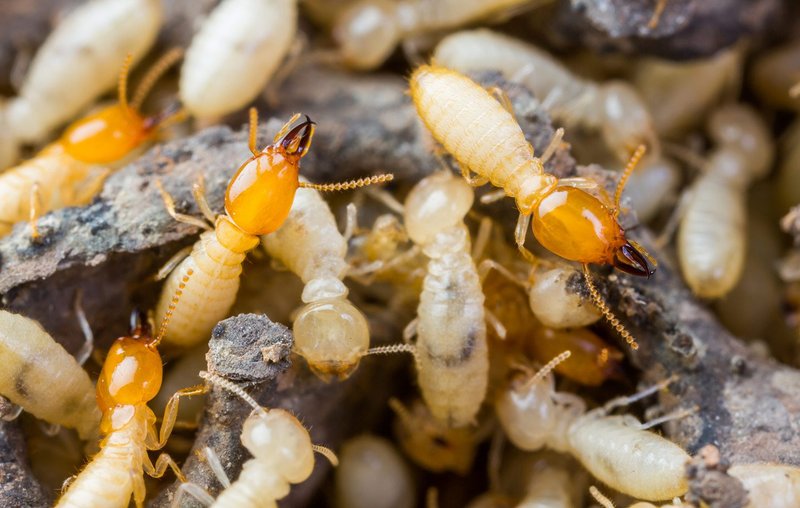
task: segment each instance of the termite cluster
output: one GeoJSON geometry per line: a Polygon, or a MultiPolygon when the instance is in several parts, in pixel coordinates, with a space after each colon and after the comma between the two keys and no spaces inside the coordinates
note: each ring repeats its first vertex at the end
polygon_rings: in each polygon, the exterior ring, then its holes
{"type": "MultiPolygon", "coordinates": [[[[159,0],[86,0],[64,14],[20,74],[24,77],[0,104],[0,236],[27,236],[32,249],[55,240],[38,222],[50,212],[91,204],[112,174],[160,144],[221,123],[239,127],[248,111],[247,142],[231,162],[222,207],[211,206],[203,178],[179,183],[151,176],[163,214],[198,233],[192,245],[160,254],[164,265],[143,281],[155,303],[145,312],[134,309],[128,335],[95,339],[78,295],[68,304],[85,335],[85,346],[73,355],[25,312],[0,310],[0,391],[4,420],[24,420],[31,447],[72,448],[72,457],[32,465],[58,507],[142,507],[177,478],[164,506],[276,506],[313,473],[317,453],[335,468],[313,505],[344,507],[472,506],[476,507],[708,506],[689,491],[691,452],[667,426],[703,412],[697,405],[663,411],[655,395],[680,399],[681,377],[661,367],[655,383],[637,383],[637,370],[625,360],[655,339],[638,336],[603,288],[637,277],[659,285],[658,261],[678,267],[689,297],[704,301],[734,333],[791,366],[800,325],[800,253],[796,247],[779,260],[778,217],[800,202],[800,123],[790,115],[800,112],[800,37],[768,45],[744,39],[703,59],[680,61],[564,53],[520,35],[513,19],[538,16],[557,2],[542,0],[223,0],[213,3],[185,47],[164,47],[156,42],[165,25],[165,7],[159,0]],[[248,264],[268,264],[299,279],[297,296],[259,280],[246,282],[295,310],[268,316],[292,328],[292,373],[309,370],[324,383],[346,385],[366,361],[376,365],[400,354],[410,375],[390,382],[392,397],[379,402],[386,418],[365,435],[343,430],[348,441],[317,444],[302,415],[264,404],[243,385],[212,371],[203,357],[214,327],[249,297],[239,291],[248,264]],[[259,139],[258,111],[274,111],[286,76],[302,77],[304,66],[323,66],[358,74],[379,69],[405,76],[408,102],[438,168],[416,182],[379,165],[355,180],[317,182],[304,171],[317,133],[331,120],[299,113],[279,120],[269,142],[259,139]],[[172,429],[196,430],[202,407],[185,403],[212,390],[234,397],[250,413],[236,430],[243,464],[222,461],[212,445],[196,451],[217,480],[212,486],[188,479],[172,429]],[[555,126],[544,145],[535,150],[506,89],[480,85],[480,73],[500,73],[503,83],[528,89],[555,126]],[[564,154],[617,172],[612,185],[589,176],[554,172],[554,161],[564,154]],[[392,311],[398,333],[377,344],[371,339],[376,304],[392,311]],[[190,188],[194,204],[174,199],[190,188]],[[163,406],[162,418],[147,404],[163,406]],[[147,452],[165,449],[154,461],[147,452]],[[777,247],[760,249],[765,238],[777,247]]],[[[800,474],[795,463],[734,462],[727,473],[745,486],[747,507],[800,507],[800,474]]],[[[667,0],[657,0],[649,23],[657,25],[667,0]]],[[[279,361],[271,351],[262,351],[265,363],[279,361]]]]}

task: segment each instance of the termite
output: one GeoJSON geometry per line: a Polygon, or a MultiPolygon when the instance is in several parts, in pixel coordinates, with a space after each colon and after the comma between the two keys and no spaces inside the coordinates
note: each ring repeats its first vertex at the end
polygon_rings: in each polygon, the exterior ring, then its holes
{"type": "Polygon", "coordinates": [[[165,54],[150,70],[141,82],[129,103],[127,96],[127,77],[131,59],[126,60],[119,75],[118,90],[118,103],[99,110],[71,124],[59,139],[46,147],[33,158],[0,174],[0,236],[7,234],[17,222],[29,219],[34,238],[38,236],[36,220],[40,214],[64,206],[79,206],[87,203],[99,192],[112,167],[117,167],[135,150],[153,137],[164,122],[175,117],[176,112],[169,109],[153,116],[144,116],[138,111],[152,86],[166,70],[182,57],[182,51],[177,49],[165,54]]]}
{"type": "MultiPolygon", "coordinates": [[[[679,498],[675,498],[671,503],[658,506],[648,502],[636,502],[628,506],[628,508],[690,508],[695,505],[688,505],[681,502],[679,498]]],[[[615,508],[615,507],[611,500],[600,492],[596,487],[590,485],[589,492],[596,501],[604,508],[615,508]]]]}
{"type": "Polygon", "coordinates": [[[31,64],[18,96],[8,103],[8,122],[15,138],[23,142],[40,142],[53,129],[77,114],[103,93],[114,86],[117,76],[117,65],[130,53],[133,62],[138,61],[154,43],[162,21],[162,3],[158,0],[92,0],[77,7],[59,24],[42,46],[31,64]]]}
{"type": "Polygon", "coordinates": [[[209,464],[225,488],[215,499],[202,488],[181,478],[183,483],[172,506],[178,506],[182,493],[186,491],[204,505],[219,508],[251,508],[277,506],[276,501],[286,496],[290,490],[290,484],[303,483],[311,474],[314,467],[314,451],[322,454],[336,466],[339,461],[330,449],[312,444],[309,433],[296,417],[287,411],[279,408],[265,409],[239,386],[213,373],[199,372],[200,376],[208,382],[232,392],[254,409],[244,422],[241,434],[242,445],[254,456],[244,463],[238,479],[231,483],[214,452],[209,448],[205,449],[209,464]]]}
{"type": "Polygon", "coordinates": [[[92,382],[78,362],[35,321],[23,316],[0,310],[0,357],[2,361],[0,368],[0,394],[35,416],[50,423],[76,429],[81,439],[88,440],[97,436],[101,416],[95,400],[92,382]]]}
{"type": "Polygon", "coordinates": [[[579,124],[588,129],[600,130],[607,145],[623,161],[640,145],[646,145],[651,155],[657,154],[659,145],[650,114],[646,106],[634,88],[625,82],[617,80],[599,84],[580,78],[543,50],[519,40],[487,30],[461,31],[449,36],[439,43],[432,58],[436,64],[464,73],[485,70],[500,70],[507,79],[518,79],[539,99],[554,118],[568,126],[579,124]]]}
{"type": "Polygon", "coordinates": [[[734,465],[727,470],[728,474],[739,479],[748,491],[748,503],[744,508],[756,508],[766,506],[773,508],[791,508],[795,506],[800,498],[800,470],[795,466],[765,463],[734,465]]]}
{"type": "Polygon", "coordinates": [[[642,425],[631,415],[617,416],[608,414],[611,409],[634,402],[662,388],[669,380],[632,396],[613,400],[602,407],[586,412],[583,400],[573,394],[555,391],[552,371],[556,364],[568,359],[571,352],[565,351],[534,374],[518,375],[512,378],[508,388],[498,398],[495,406],[497,415],[506,434],[514,445],[524,450],[534,451],[546,446],[558,451],[570,453],[595,477],[622,493],[648,500],[668,499],[686,493],[688,486],[684,471],[689,455],[675,443],[645,429],[675,416],[666,416],[642,425]]]}
{"type": "Polygon", "coordinates": [[[203,386],[181,389],[173,395],[165,410],[160,431],[156,431],[156,416],[146,404],[158,394],[161,385],[163,364],[158,348],[170,323],[170,318],[192,273],[187,272],[172,298],[169,311],[161,322],[158,333],[154,338],[148,326],[142,322],[138,313],[133,312],[130,336],[120,337],[111,345],[97,382],[97,403],[102,413],[100,429],[104,436],[100,450],[70,484],[57,503],[59,508],[96,506],[124,508],[128,506],[132,495],[137,508],[142,508],[145,495],[143,472],[155,478],[161,477],[169,466],[178,478],[184,480],[181,471],[169,455],[162,453],[153,465],[146,451],[162,449],[174,426],[180,398],[203,393],[203,386]]]}
{"type": "Polygon", "coordinates": [[[188,255],[183,251],[167,263],[166,269],[175,266],[164,285],[156,311],[157,318],[162,320],[169,307],[171,295],[189,270],[196,273],[186,286],[186,300],[173,318],[176,325],[164,339],[169,346],[189,347],[207,339],[214,325],[225,317],[233,304],[239,285],[239,278],[246,253],[258,245],[261,236],[277,231],[290,213],[296,191],[300,188],[311,188],[323,191],[337,191],[357,188],[388,177],[384,175],[334,184],[315,184],[299,181],[300,162],[310,147],[316,124],[308,118],[294,125],[301,115],[294,115],[275,136],[273,143],[261,150],[256,147],[258,120],[254,107],[250,112],[249,147],[252,154],[239,168],[230,181],[225,194],[225,213],[216,216],[206,201],[201,183],[195,185],[193,193],[204,216],[213,227],[203,220],[176,212],[174,201],[164,188],[157,182],[169,214],[178,221],[190,224],[206,230],[188,255]]]}
{"type": "Polygon", "coordinates": [[[278,69],[294,40],[297,28],[297,0],[224,0],[213,10],[191,41],[182,69],[179,88],[181,101],[191,114],[200,118],[215,118],[237,111],[255,98],[278,69]],[[221,79],[221,76],[236,76],[236,79],[221,79]]]}
{"type": "Polygon", "coordinates": [[[794,39],[786,44],[773,48],[757,56],[754,60],[749,76],[749,81],[753,89],[760,99],[771,106],[794,111],[800,111],[800,99],[790,91],[797,90],[797,83],[800,76],[800,40],[794,39]]]}
{"type": "Polygon", "coordinates": [[[394,2],[386,0],[364,0],[351,6],[341,14],[334,25],[332,34],[339,47],[339,57],[346,66],[360,70],[369,70],[379,67],[392,53],[399,42],[409,37],[422,33],[448,29],[509,12],[513,9],[529,2],[529,0],[471,0],[454,3],[450,0],[403,0],[394,2]]]}
{"type": "Polygon", "coordinates": [[[606,203],[582,189],[598,187],[596,182],[583,178],[561,179],[544,172],[543,165],[553,152],[561,137],[558,133],[540,158],[535,157],[532,148],[511,112],[505,108],[483,88],[462,74],[441,67],[424,65],[415,70],[410,79],[411,96],[418,113],[433,136],[459,163],[464,178],[474,186],[489,182],[503,190],[491,195],[487,202],[505,195],[514,198],[520,213],[515,232],[516,245],[528,260],[535,261],[535,257],[523,246],[530,223],[535,237],[542,246],[562,258],[582,263],[586,282],[593,300],[600,310],[631,347],[637,347],[636,341],[613,314],[595,289],[589,270],[589,263],[609,264],[630,274],[648,277],[654,273],[648,263],[649,256],[633,241],[626,238],[625,230],[618,224],[619,202],[625,182],[646,150],[643,144],[634,152],[620,180],[613,203],[606,203]]]}
{"type": "Polygon", "coordinates": [[[415,506],[416,492],[413,478],[408,466],[391,442],[381,437],[370,435],[362,435],[349,440],[343,445],[339,454],[340,463],[335,473],[336,506],[340,508],[411,508],[415,506]]]}
{"type": "MultiPolygon", "coordinates": [[[[261,240],[268,254],[279,261],[300,277],[305,285],[301,300],[305,304],[293,321],[294,351],[304,357],[313,371],[322,379],[329,380],[335,376],[342,380],[353,372],[369,347],[370,338],[367,318],[347,299],[348,289],[342,281],[350,266],[346,259],[349,237],[339,232],[334,215],[318,190],[311,188],[302,188],[297,191],[289,213],[282,226],[273,233],[262,236],[261,240]]],[[[373,178],[370,183],[392,180],[391,176],[373,178]]],[[[350,225],[347,230],[352,231],[353,214],[349,213],[350,225]]],[[[303,185],[311,185],[307,180],[300,178],[303,185]]]]}
{"type": "Polygon", "coordinates": [[[418,399],[413,401],[410,408],[393,398],[389,400],[389,405],[396,415],[393,427],[394,433],[401,448],[413,462],[429,471],[436,472],[452,471],[464,476],[469,472],[475,456],[478,439],[473,428],[456,428],[445,425],[433,416],[424,402],[418,399]]]}
{"type": "Polygon", "coordinates": [[[708,158],[704,171],[692,187],[687,201],[681,211],[682,217],[678,233],[678,254],[684,276],[691,289],[701,297],[711,298],[723,296],[731,290],[740,278],[747,249],[745,240],[747,187],[754,180],[765,175],[771,167],[774,149],[770,133],[764,122],[755,111],[743,105],[731,104],[716,110],[709,120],[708,131],[716,146],[708,158]]]}
{"type": "Polygon", "coordinates": [[[579,487],[583,482],[580,474],[575,471],[575,464],[564,461],[565,457],[554,454],[544,454],[527,458],[528,464],[523,464],[524,484],[524,493],[519,503],[514,505],[517,508],[569,508],[581,506],[582,497],[579,487]]]}

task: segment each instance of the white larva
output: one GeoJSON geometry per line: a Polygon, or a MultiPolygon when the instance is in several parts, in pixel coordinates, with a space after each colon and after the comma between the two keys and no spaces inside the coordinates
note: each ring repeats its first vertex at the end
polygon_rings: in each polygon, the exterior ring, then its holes
{"type": "Polygon", "coordinates": [[[555,119],[569,125],[579,124],[587,128],[601,130],[606,143],[622,160],[626,160],[638,145],[645,144],[650,148],[651,154],[657,154],[658,142],[648,109],[636,91],[629,85],[621,81],[612,81],[602,84],[596,84],[575,75],[550,55],[532,45],[485,29],[461,32],[448,36],[439,43],[433,55],[433,61],[437,64],[464,73],[485,70],[499,70],[508,79],[518,79],[540,99],[555,119]]]}
{"type": "Polygon", "coordinates": [[[0,310],[0,394],[35,416],[48,422],[76,429],[82,439],[90,439],[97,436],[100,420],[100,412],[96,404],[94,387],[88,375],[73,357],[36,322],[23,316],[0,310]]]}
{"type": "Polygon", "coordinates": [[[181,101],[191,114],[200,118],[212,118],[235,112],[256,98],[283,61],[296,35],[297,23],[297,11],[296,0],[224,0],[210,15],[192,41],[182,67],[179,92],[181,101]]]}
{"type": "Polygon", "coordinates": [[[746,189],[752,181],[765,175],[771,165],[774,149],[768,129],[754,110],[741,105],[728,105],[716,111],[710,118],[708,130],[717,145],[709,158],[704,172],[693,186],[684,210],[678,234],[678,254],[684,276],[691,289],[699,296],[710,298],[723,296],[733,288],[741,276],[746,252],[746,189]]]}
{"type": "Polygon", "coordinates": [[[78,7],[59,24],[40,49],[32,63],[18,95],[8,103],[8,122],[14,136],[21,142],[40,142],[53,129],[71,118],[116,84],[119,67],[130,53],[134,62],[138,61],[153,44],[162,21],[162,6],[160,0],[92,0],[78,7]]]}
{"type": "Polygon", "coordinates": [[[310,368],[325,380],[335,376],[341,379],[352,373],[369,347],[369,331],[366,317],[347,299],[348,289],[342,281],[350,266],[345,258],[347,253],[347,241],[338,229],[335,218],[328,205],[317,190],[310,188],[300,188],[296,193],[289,215],[283,225],[275,232],[260,238],[268,254],[278,260],[301,278],[305,285],[302,298],[305,304],[293,322],[294,350],[308,361],[310,368]]]}

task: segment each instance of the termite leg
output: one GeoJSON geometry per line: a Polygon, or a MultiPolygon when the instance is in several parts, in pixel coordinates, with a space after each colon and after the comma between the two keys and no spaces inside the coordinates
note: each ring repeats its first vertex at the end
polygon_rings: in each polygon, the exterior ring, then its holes
{"type": "Polygon", "coordinates": [[[348,243],[354,234],[358,226],[357,223],[357,209],[355,203],[349,203],[346,208],[346,219],[345,228],[343,234],[344,243],[348,243]]]}
{"type": "Polygon", "coordinates": [[[485,185],[490,180],[486,177],[480,176],[472,176],[472,174],[468,167],[464,166],[460,166],[462,176],[469,185],[475,187],[479,187],[485,185]]]}
{"type": "Polygon", "coordinates": [[[75,312],[79,325],[84,336],[84,343],[80,350],[76,353],[75,358],[79,365],[83,366],[91,355],[94,349],[94,339],[93,332],[82,307],[82,291],[79,289],[76,293],[74,304],[75,312]]]}
{"type": "Polygon", "coordinates": [[[156,281],[160,281],[167,277],[185,258],[189,256],[193,248],[192,246],[188,246],[181,249],[168,260],[152,278],[156,281]]]}
{"type": "Polygon", "coordinates": [[[504,189],[498,189],[487,193],[480,197],[480,202],[483,204],[490,204],[495,202],[505,197],[506,193],[504,189]]]}
{"type": "Polygon", "coordinates": [[[398,215],[403,215],[405,210],[404,205],[397,200],[393,195],[383,189],[377,188],[370,188],[365,191],[367,195],[376,200],[398,215]]]}
{"type": "Polygon", "coordinates": [[[175,208],[174,200],[170,194],[164,188],[160,180],[156,180],[155,184],[161,195],[168,213],[171,217],[177,221],[198,227],[209,231],[213,229],[208,223],[203,220],[187,214],[178,213],[175,208]]]}
{"type": "Polygon", "coordinates": [[[665,388],[677,379],[677,375],[672,375],[656,384],[629,396],[623,396],[612,399],[596,410],[602,414],[607,414],[614,409],[627,406],[652,395],[665,388]]]}
{"type": "Polygon", "coordinates": [[[510,114],[515,117],[515,113],[513,105],[510,100],[510,99],[504,90],[497,86],[491,86],[486,89],[488,93],[494,97],[503,107],[510,114]]]}
{"type": "Polygon", "coordinates": [[[176,421],[180,398],[182,397],[198,395],[207,393],[208,387],[204,384],[199,385],[182,389],[173,394],[169,400],[165,408],[161,427],[156,441],[154,428],[149,429],[145,444],[148,450],[157,450],[163,447],[166,443],[168,438],[171,433],[176,421]]]}
{"type": "Polygon", "coordinates": [[[200,210],[208,222],[213,224],[216,220],[216,215],[212,210],[208,203],[205,187],[204,176],[200,175],[192,187],[192,194],[200,210]]]}
{"type": "Polygon", "coordinates": [[[221,463],[218,456],[214,450],[207,446],[203,450],[207,464],[217,478],[221,485],[225,488],[231,487],[231,482],[221,463]]]}
{"type": "Polygon", "coordinates": [[[646,430],[669,421],[681,419],[698,411],[697,405],[690,408],[677,408],[677,409],[659,417],[655,418],[641,424],[638,428],[642,430],[646,430]]]}
{"type": "MultiPolygon", "coordinates": [[[[133,497],[136,508],[140,508],[143,506],[146,495],[146,488],[143,475],[136,471],[131,471],[130,473],[133,489],[133,497]]],[[[149,457],[144,461],[149,463],[149,457]]]]}
{"type": "Polygon", "coordinates": [[[542,166],[550,159],[561,144],[564,134],[564,128],[560,128],[555,131],[553,136],[539,159],[540,159],[542,166]]]}
{"type": "Polygon", "coordinates": [[[674,235],[693,197],[693,189],[689,189],[684,191],[674,208],[662,230],[653,242],[657,247],[662,248],[666,246],[674,235]]]}
{"type": "Polygon", "coordinates": [[[188,494],[198,502],[205,507],[209,507],[212,506],[215,500],[211,495],[198,485],[190,482],[185,483],[181,483],[176,492],[173,501],[170,506],[172,508],[177,508],[182,506],[181,501],[185,493],[188,494]]]}
{"type": "Polygon", "coordinates": [[[507,330],[503,324],[488,308],[484,308],[485,319],[490,326],[494,329],[495,333],[499,339],[504,340],[507,334],[507,330]]]}
{"type": "Polygon", "coordinates": [[[79,188],[75,195],[76,202],[86,202],[92,199],[95,195],[99,193],[108,177],[111,173],[111,169],[104,168],[93,178],[79,188]]]}
{"type": "Polygon", "coordinates": [[[414,318],[413,320],[408,323],[404,329],[402,334],[404,343],[410,343],[412,338],[417,335],[418,318],[414,318]]]}
{"type": "Polygon", "coordinates": [[[493,226],[492,220],[488,217],[482,217],[479,224],[479,228],[473,244],[473,248],[471,254],[472,260],[478,260],[483,254],[488,244],[493,226]]]}
{"type": "Polygon", "coordinates": [[[529,227],[531,218],[531,214],[520,214],[515,229],[515,241],[519,251],[526,260],[532,263],[536,262],[536,256],[530,251],[524,245],[529,227]]]}
{"type": "Polygon", "coordinates": [[[146,454],[145,457],[143,467],[145,473],[154,478],[159,478],[164,475],[168,467],[172,469],[178,479],[182,482],[187,482],[186,478],[177,464],[167,453],[161,453],[157,459],[155,465],[152,464],[148,456],[146,454]]]}
{"type": "Polygon", "coordinates": [[[485,259],[478,265],[478,272],[481,283],[483,283],[491,270],[496,270],[501,275],[509,280],[525,289],[528,289],[528,285],[524,278],[520,277],[512,272],[504,266],[497,262],[491,259],[485,259]]]}
{"type": "Polygon", "coordinates": [[[40,215],[41,205],[39,182],[35,182],[31,188],[29,199],[29,222],[31,230],[31,236],[33,240],[38,240],[40,236],[37,225],[37,222],[40,215]]]}

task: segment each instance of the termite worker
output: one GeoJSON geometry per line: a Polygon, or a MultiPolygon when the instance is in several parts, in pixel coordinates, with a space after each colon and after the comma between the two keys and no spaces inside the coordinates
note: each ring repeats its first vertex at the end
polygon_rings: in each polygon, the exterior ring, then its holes
{"type": "Polygon", "coordinates": [[[290,490],[290,484],[303,483],[311,474],[314,467],[314,452],[321,453],[335,465],[339,463],[333,452],[326,448],[312,443],[308,432],[298,419],[287,411],[279,408],[267,409],[263,408],[239,386],[213,373],[199,372],[200,377],[237,395],[254,409],[244,422],[241,434],[242,445],[254,456],[244,463],[238,479],[231,483],[215,454],[210,448],[206,449],[209,464],[225,488],[215,499],[199,486],[184,481],[172,505],[178,507],[182,492],[187,492],[206,506],[218,508],[256,508],[277,506],[276,501],[286,496],[290,490]]]}
{"type": "Polygon", "coordinates": [[[191,115],[201,118],[216,118],[236,111],[255,99],[274,74],[288,52],[295,37],[297,26],[297,0],[224,0],[213,10],[191,42],[181,71],[180,86],[180,99],[191,115]],[[221,76],[236,76],[236,79],[221,79],[221,76]]]}
{"type": "Polygon", "coordinates": [[[594,302],[604,315],[631,346],[636,348],[636,342],[611,312],[594,287],[588,268],[589,264],[609,264],[630,274],[648,277],[654,273],[648,263],[649,256],[634,242],[626,237],[625,231],[618,222],[620,196],[626,180],[645,151],[643,144],[638,148],[627,165],[616,192],[614,203],[605,203],[582,188],[597,188],[597,182],[583,178],[559,179],[543,171],[543,163],[552,153],[560,137],[558,133],[541,158],[537,158],[512,114],[479,85],[457,72],[440,67],[426,65],[416,69],[410,79],[411,96],[419,115],[433,136],[457,161],[466,180],[475,186],[489,182],[503,190],[490,197],[498,200],[504,194],[514,198],[520,213],[515,232],[517,247],[528,260],[535,261],[535,257],[523,246],[530,223],[536,240],[545,248],[563,258],[582,263],[587,284],[594,302]]]}
{"type": "MultiPolygon", "coordinates": [[[[352,373],[369,347],[370,336],[366,317],[347,299],[348,289],[342,281],[349,268],[346,258],[348,238],[340,233],[330,208],[315,188],[302,188],[297,191],[289,214],[281,227],[273,233],[262,236],[261,240],[267,252],[300,277],[305,285],[301,300],[305,305],[293,321],[294,351],[304,357],[313,371],[322,379],[329,380],[334,376],[342,380],[352,373]]],[[[374,183],[391,180],[391,174],[385,178],[375,177],[374,183]]],[[[353,214],[349,214],[350,225],[348,231],[352,230],[353,214]]],[[[300,181],[311,186],[304,178],[300,181]]]]}
{"type": "Polygon", "coordinates": [[[261,150],[256,147],[257,111],[250,109],[250,124],[249,148],[252,154],[239,168],[230,181],[225,194],[225,213],[216,217],[204,198],[202,185],[197,184],[194,189],[194,195],[202,212],[213,228],[203,220],[175,212],[174,200],[157,182],[169,214],[177,220],[206,229],[188,256],[182,252],[166,265],[171,268],[182,256],[186,256],[170,274],[164,286],[156,311],[157,318],[161,320],[169,308],[170,296],[188,271],[194,271],[195,275],[188,283],[184,303],[173,318],[175,325],[165,337],[165,343],[171,346],[189,347],[207,339],[214,325],[226,316],[237,294],[242,266],[246,253],[258,245],[261,236],[277,231],[289,215],[298,188],[312,188],[325,191],[351,189],[386,179],[385,175],[335,184],[315,184],[299,181],[300,161],[310,147],[316,124],[307,118],[294,126],[300,115],[293,116],[275,136],[273,143],[261,150]]]}
{"type": "Polygon", "coordinates": [[[530,2],[530,0],[469,0],[465,1],[443,0],[403,0],[399,1],[379,0],[364,0],[347,8],[336,21],[332,33],[339,46],[339,57],[346,66],[360,70],[369,70],[380,66],[391,54],[401,40],[417,34],[456,27],[493,16],[501,15],[530,2]]]}
{"type": "Polygon", "coordinates": [[[190,271],[183,279],[171,300],[170,310],[161,323],[158,335],[154,338],[147,325],[142,323],[138,312],[133,314],[131,335],[117,339],[110,348],[97,382],[97,403],[102,413],[100,429],[104,436],[99,451],[70,484],[57,503],[57,508],[83,508],[87,507],[122,508],[129,506],[131,494],[137,507],[142,508],[145,496],[144,472],[156,478],[161,477],[169,466],[180,479],[184,479],[180,469],[167,454],[161,453],[154,466],[146,451],[160,449],[165,445],[175,423],[180,397],[204,393],[203,386],[181,389],[173,395],[165,410],[160,431],[156,431],[156,416],[146,404],[159,392],[162,379],[162,360],[157,348],[163,337],[186,282],[192,276],[190,271]]]}
{"type": "Polygon", "coordinates": [[[0,394],[35,416],[51,423],[77,429],[81,439],[88,440],[97,436],[101,416],[95,400],[93,385],[88,375],[74,358],[35,321],[23,316],[0,310],[0,386],[0,394]]]}
{"type": "Polygon", "coordinates": [[[162,5],[160,0],[92,0],[77,7],[58,25],[39,50],[31,65],[18,95],[8,103],[8,122],[14,137],[21,142],[41,142],[50,131],[78,113],[95,99],[114,85],[117,75],[117,66],[129,53],[134,63],[143,56],[154,42],[162,21],[162,5]]]}
{"type": "Polygon", "coordinates": [[[617,490],[626,494],[648,500],[668,499],[686,493],[688,486],[684,470],[690,456],[676,444],[645,429],[661,421],[656,420],[645,426],[629,415],[619,416],[607,415],[611,409],[637,400],[659,389],[658,385],[633,396],[609,402],[604,406],[588,412],[582,399],[570,393],[556,392],[551,372],[556,364],[569,358],[569,350],[554,359],[535,374],[513,376],[507,389],[498,398],[495,406],[497,415],[506,434],[514,445],[524,450],[534,451],[546,446],[558,451],[570,453],[595,477],[617,490]]]}
{"type": "Polygon", "coordinates": [[[153,137],[164,122],[174,116],[175,112],[168,110],[153,116],[144,116],[138,111],[155,81],[182,56],[182,51],[177,49],[165,54],[150,70],[140,83],[130,103],[127,99],[127,77],[131,59],[127,59],[119,74],[118,103],[99,110],[71,124],[59,139],[46,147],[33,158],[0,174],[0,236],[7,234],[17,222],[30,219],[33,236],[37,238],[36,220],[40,214],[62,207],[85,205],[98,193],[113,167],[117,167],[135,150],[153,137]]]}
{"type": "Polygon", "coordinates": [[[746,216],[746,189],[752,181],[765,175],[771,166],[774,148],[768,128],[755,111],[746,106],[730,104],[719,109],[709,118],[708,133],[717,145],[709,157],[703,173],[692,187],[687,201],[682,211],[682,218],[678,233],[678,252],[681,268],[688,285],[699,296],[710,298],[723,296],[733,288],[741,276],[747,248],[745,240],[746,216]]]}
{"type": "Polygon", "coordinates": [[[432,59],[436,64],[464,73],[485,70],[500,70],[508,80],[518,78],[538,98],[557,121],[563,121],[567,126],[579,124],[587,128],[600,130],[606,143],[621,160],[627,160],[631,152],[644,143],[652,156],[658,153],[658,140],[648,109],[634,88],[621,80],[598,84],[579,78],[548,54],[538,48],[507,36],[483,29],[455,33],[445,38],[437,46],[432,59]]]}

